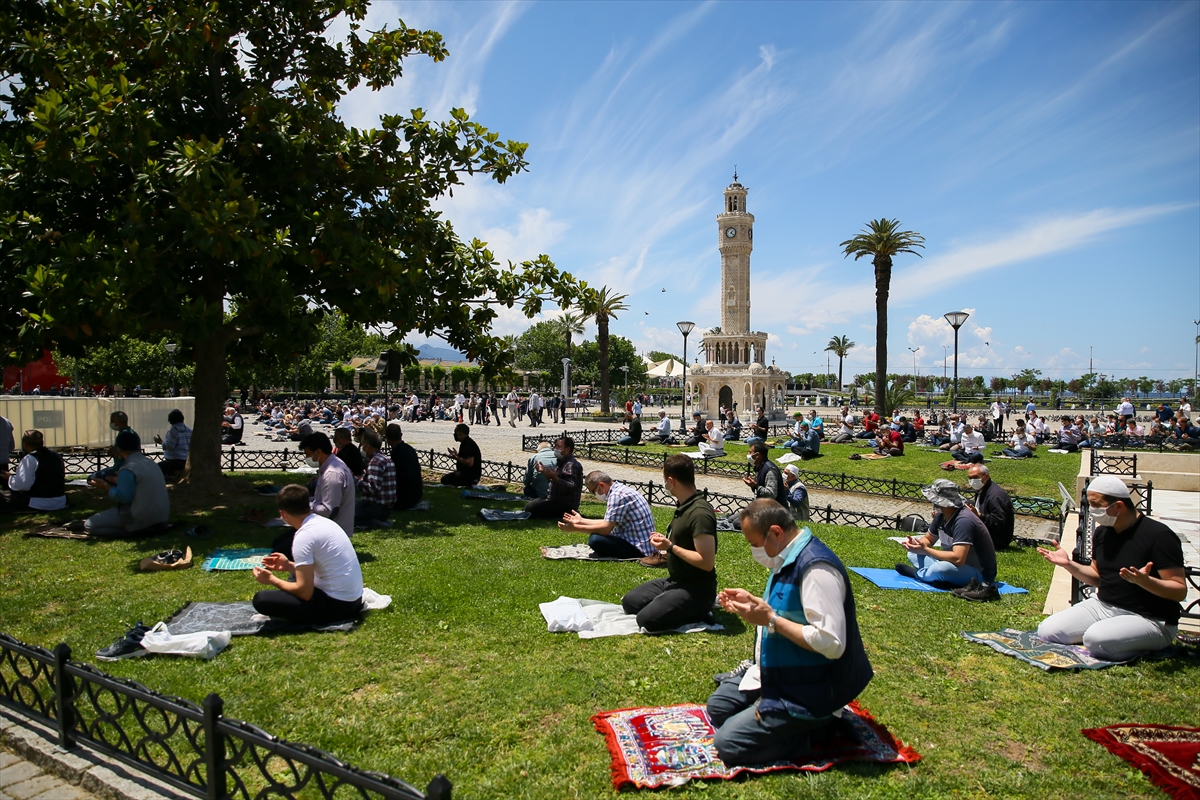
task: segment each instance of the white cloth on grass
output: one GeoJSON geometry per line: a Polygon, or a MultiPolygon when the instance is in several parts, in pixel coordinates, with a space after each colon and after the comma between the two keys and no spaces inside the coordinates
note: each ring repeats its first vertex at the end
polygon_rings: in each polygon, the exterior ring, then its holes
{"type": "MultiPolygon", "coordinates": [[[[578,633],[579,638],[589,639],[637,634],[650,632],[639,626],[634,614],[626,614],[620,605],[594,600],[559,597],[555,602],[538,604],[551,632],[571,631],[578,633]]],[[[690,633],[723,630],[721,625],[698,622],[655,633],[690,633]]]]}
{"type": "Polygon", "coordinates": [[[207,660],[217,656],[231,641],[231,632],[227,631],[217,632],[207,631],[178,635],[171,634],[164,622],[159,622],[149,631],[144,634],[141,644],[143,648],[152,653],[179,655],[197,657],[207,660]]]}

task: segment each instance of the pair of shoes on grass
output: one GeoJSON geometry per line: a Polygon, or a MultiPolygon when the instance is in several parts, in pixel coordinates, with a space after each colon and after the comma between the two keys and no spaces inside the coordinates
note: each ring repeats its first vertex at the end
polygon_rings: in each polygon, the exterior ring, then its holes
{"type": "Polygon", "coordinates": [[[998,587],[993,583],[981,582],[973,578],[967,585],[952,590],[952,594],[967,600],[978,602],[998,601],[1000,597],[998,587]]]}
{"type": "Polygon", "coordinates": [[[124,659],[149,655],[149,651],[145,650],[142,644],[142,638],[152,628],[140,621],[110,645],[96,652],[96,658],[103,661],[116,661],[124,659]]]}

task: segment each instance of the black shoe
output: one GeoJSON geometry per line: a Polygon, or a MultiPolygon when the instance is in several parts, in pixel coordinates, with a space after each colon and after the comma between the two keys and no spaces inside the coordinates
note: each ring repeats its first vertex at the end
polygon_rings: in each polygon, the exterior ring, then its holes
{"type": "Polygon", "coordinates": [[[174,549],[160,552],[152,558],[155,563],[166,565],[172,565],[184,559],[185,553],[178,549],[174,549]]]}
{"type": "Polygon", "coordinates": [[[755,662],[751,659],[746,659],[741,662],[733,669],[729,671],[713,675],[713,679],[715,683],[720,684],[727,680],[734,679],[740,679],[755,662]]]}
{"type": "Polygon", "coordinates": [[[915,567],[908,563],[897,563],[894,568],[897,573],[914,579],[918,579],[917,571],[915,567]]]}
{"type": "Polygon", "coordinates": [[[998,587],[994,584],[984,583],[972,590],[968,591],[956,592],[957,596],[967,600],[978,602],[983,602],[998,601],[1000,598],[998,587]]]}
{"type": "Polygon", "coordinates": [[[96,658],[103,661],[115,661],[129,658],[149,655],[149,651],[145,650],[141,643],[145,633],[149,631],[150,627],[139,621],[136,625],[131,628],[121,637],[115,640],[111,645],[96,652],[96,658]]]}
{"type": "Polygon", "coordinates": [[[705,613],[701,621],[708,625],[714,625],[716,621],[712,610],[705,613]]]}
{"type": "Polygon", "coordinates": [[[968,584],[964,586],[955,588],[956,589],[951,590],[954,595],[961,595],[965,592],[978,590],[981,585],[977,579],[972,578],[968,584]]]}

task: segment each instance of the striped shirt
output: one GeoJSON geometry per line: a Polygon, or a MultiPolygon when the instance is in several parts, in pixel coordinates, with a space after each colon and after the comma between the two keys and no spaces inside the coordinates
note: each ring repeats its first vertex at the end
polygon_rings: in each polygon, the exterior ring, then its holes
{"type": "Polygon", "coordinates": [[[173,424],[164,437],[162,446],[164,460],[187,460],[190,448],[190,441],[193,431],[182,422],[173,424]]]}

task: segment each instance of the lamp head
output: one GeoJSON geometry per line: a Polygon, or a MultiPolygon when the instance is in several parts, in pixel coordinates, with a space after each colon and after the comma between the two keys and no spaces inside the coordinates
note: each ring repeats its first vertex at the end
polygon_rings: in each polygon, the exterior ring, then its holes
{"type": "Polygon", "coordinates": [[[690,321],[679,321],[676,326],[685,337],[691,333],[695,326],[695,323],[690,321]]]}
{"type": "Polygon", "coordinates": [[[950,312],[945,314],[944,317],[955,330],[959,329],[965,322],[969,316],[968,312],[958,311],[956,312],[950,312]]]}

